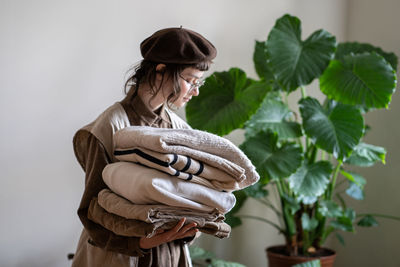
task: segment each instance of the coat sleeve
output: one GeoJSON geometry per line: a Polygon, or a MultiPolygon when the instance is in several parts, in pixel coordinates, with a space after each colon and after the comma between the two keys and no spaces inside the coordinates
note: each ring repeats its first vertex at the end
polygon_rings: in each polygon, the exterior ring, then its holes
{"type": "Polygon", "coordinates": [[[142,256],[150,251],[139,248],[139,237],[126,237],[118,235],[108,230],[101,225],[93,222],[88,217],[88,211],[91,200],[98,195],[99,191],[107,187],[102,178],[102,172],[105,166],[110,162],[103,147],[98,140],[94,136],[90,134],[87,139],[86,147],[85,151],[77,151],[80,155],[80,161],[83,163],[85,172],[85,188],[78,211],[78,215],[83,225],[87,231],[90,237],[90,243],[103,249],[128,255],[133,256],[142,256]]]}

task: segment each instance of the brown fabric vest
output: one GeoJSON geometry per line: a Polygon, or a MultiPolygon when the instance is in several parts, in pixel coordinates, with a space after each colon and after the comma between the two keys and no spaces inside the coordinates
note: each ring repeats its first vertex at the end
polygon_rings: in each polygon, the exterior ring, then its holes
{"type": "MultiPolygon", "coordinates": [[[[101,114],[96,120],[80,129],[74,136],[73,145],[76,158],[85,171],[85,163],[79,151],[87,151],[87,140],[90,135],[94,135],[104,147],[109,158],[113,162],[117,161],[113,155],[113,136],[115,132],[126,127],[131,126],[127,115],[124,109],[120,103],[116,102],[101,114]]],[[[138,257],[133,257],[126,255],[105,250],[92,245],[88,242],[89,236],[85,229],[83,229],[80,238],[75,255],[73,260],[72,267],[98,267],[102,266],[123,267],[131,267],[138,266],[138,257]]],[[[166,111],[169,116],[173,128],[191,128],[188,124],[173,112],[166,108],[166,111]]],[[[189,260],[184,266],[191,266],[190,257],[186,244],[183,251],[177,251],[174,253],[184,253],[184,257],[189,260]]]]}

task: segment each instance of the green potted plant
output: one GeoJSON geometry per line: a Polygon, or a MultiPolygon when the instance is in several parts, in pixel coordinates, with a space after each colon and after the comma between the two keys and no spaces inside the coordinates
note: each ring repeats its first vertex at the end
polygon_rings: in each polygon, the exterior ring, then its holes
{"type": "MultiPolygon", "coordinates": [[[[386,215],[356,214],[354,209],[346,205],[343,194],[362,201],[366,179],[353,171],[354,166],[368,167],[378,162],[385,163],[385,148],[363,142],[363,138],[370,129],[364,122],[363,115],[375,109],[387,108],[396,87],[397,56],[370,44],[352,43],[337,43],[336,38],[324,30],[315,31],[305,40],[301,40],[301,21],[297,18],[287,14],[277,20],[266,41],[256,41],[253,60],[259,79],[251,79],[240,68],[232,68],[228,71],[214,73],[207,78],[199,96],[193,99],[186,108],[187,121],[195,128],[205,130],[223,136],[236,129],[245,129],[245,141],[239,146],[253,162],[261,178],[259,182],[244,190],[235,192],[238,204],[226,217],[232,227],[240,225],[242,218],[252,218],[261,220],[275,227],[285,238],[284,254],[291,256],[318,256],[328,236],[333,233],[343,242],[340,231],[354,232],[355,225],[367,227],[377,225],[376,217],[386,215]],[[238,215],[245,200],[250,197],[256,199],[274,211],[281,220],[281,226],[268,219],[251,215],[238,215]],[[308,95],[310,90],[307,85],[319,78],[319,89],[326,98],[321,100],[308,95]],[[268,201],[267,195],[270,188],[275,188],[279,194],[280,202],[278,208],[268,201]],[[288,95],[299,90],[298,106],[289,106],[288,95]],[[342,188],[348,185],[344,193],[342,188]]],[[[385,216],[399,220],[397,216],[385,216]]]]}

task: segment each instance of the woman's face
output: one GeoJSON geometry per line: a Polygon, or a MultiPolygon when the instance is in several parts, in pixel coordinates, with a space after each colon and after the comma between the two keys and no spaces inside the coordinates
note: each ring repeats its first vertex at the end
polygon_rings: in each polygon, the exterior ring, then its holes
{"type": "Polygon", "coordinates": [[[196,86],[191,86],[197,84],[202,81],[202,78],[204,74],[204,71],[201,71],[191,67],[187,68],[186,68],[181,72],[180,77],[180,79],[179,79],[181,91],[178,98],[177,99],[173,104],[177,107],[183,107],[193,96],[197,96],[199,93],[199,88],[196,86]]]}

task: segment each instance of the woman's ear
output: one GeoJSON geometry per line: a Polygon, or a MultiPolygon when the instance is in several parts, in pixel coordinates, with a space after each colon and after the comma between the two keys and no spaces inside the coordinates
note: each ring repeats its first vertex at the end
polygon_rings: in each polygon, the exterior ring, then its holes
{"type": "Polygon", "coordinates": [[[156,72],[160,73],[164,73],[166,66],[165,64],[158,64],[156,67],[156,72]]]}
{"type": "Polygon", "coordinates": [[[159,81],[163,80],[165,72],[166,66],[165,64],[158,64],[156,67],[156,79],[159,81]]]}

